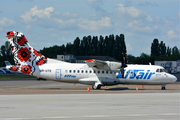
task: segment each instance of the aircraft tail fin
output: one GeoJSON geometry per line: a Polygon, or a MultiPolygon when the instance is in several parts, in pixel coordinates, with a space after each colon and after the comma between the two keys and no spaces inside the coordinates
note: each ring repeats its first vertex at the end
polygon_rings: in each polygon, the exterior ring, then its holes
{"type": "Polygon", "coordinates": [[[14,66],[8,67],[9,70],[22,72],[23,73],[33,75],[38,65],[39,66],[47,63],[47,58],[40,53],[37,52],[34,48],[30,46],[26,38],[23,33],[14,31],[9,31],[11,32],[7,32],[7,36],[5,37],[8,37],[10,43],[12,54],[13,52],[14,60],[16,65],[14,66]]]}
{"type": "Polygon", "coordinates": [[[6,66],[8,66],[12,64],[8,61],[4,61],[6,66]]]}

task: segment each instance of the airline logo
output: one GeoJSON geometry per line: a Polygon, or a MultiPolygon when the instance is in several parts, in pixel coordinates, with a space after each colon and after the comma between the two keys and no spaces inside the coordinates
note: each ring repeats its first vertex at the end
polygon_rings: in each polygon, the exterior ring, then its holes
{"type": "MultiPolygon", "coordinates": [[[[127,71],[125,70],[124,69],[125,76],[124,74],[124,79],[128,78],[131,79],[150,79],[152,76],[153,74],[154,76],[155,72],[151,72],[150,70],[145,71],[145,70],[131,69],[127,71]]],[[[120,74],[118,74],[117,78],[122,78],[121,72],[120,74]]]]}
{"type": "Polygon", "coordinates": [[[66,75],[63,77],[70,78],[76,78],[76,76],[74,75],[66,75]]]}

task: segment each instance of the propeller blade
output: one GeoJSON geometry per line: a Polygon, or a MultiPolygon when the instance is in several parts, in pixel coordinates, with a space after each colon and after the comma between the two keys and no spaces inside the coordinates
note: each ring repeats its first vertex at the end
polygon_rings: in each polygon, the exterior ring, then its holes
{"type": "Polygon", "coordinates": [[[124,64],[125,62],[124,67],[127,67],[127,53],[125,53],[125,60],[124,64]]]}
{"type": "Polygon", "coordinates": [[[124,78],[124,68],[127,67],[127,53],[122,53],[122,65],[120,71],[122,75],[122,78],[124,78]]]}
{"type": "Polygon", "coordinates": [[[124,66],[124,53],[122,53],[122,66],[124,66]]]}
{"type": "Polygon", "coordinates": [[[122,67],[120,71],[121,71],[122,78],[124,78],[124,67],[122,67]]]}

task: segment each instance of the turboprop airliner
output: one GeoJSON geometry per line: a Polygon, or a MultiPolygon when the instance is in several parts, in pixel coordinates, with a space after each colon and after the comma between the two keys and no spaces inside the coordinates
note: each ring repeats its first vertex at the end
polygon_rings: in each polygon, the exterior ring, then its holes
{"type": "Polygon", "coordinates": [[[15,71],[34,76],[55,81],[60,82],[75,83],[79,83],[88,85],[92,85],[92,89],[99,89],[103,86],[107,86],[121,84],[125,84],[148,85],[161,85],[162,89],[166,89],[164,85],[174,83],[177,79],[176,77],[166,72],[164,68],[160,66],[152,65],[132,65],[126,64],[126,58],[123,57],[122,63],[119,62],[103,61],[93,59],[91,60],[86,60],[86,64],[73,63],[69,63],[48,58],[41,54],[37,52],[34,48],[30,46],[26,38],[23,33],[14,31],[9,31],[11,32],[7,32],[7,37],[9,40],[14,59],[16,65],[7,65],[6,68],[10,70],[15,71]]]}

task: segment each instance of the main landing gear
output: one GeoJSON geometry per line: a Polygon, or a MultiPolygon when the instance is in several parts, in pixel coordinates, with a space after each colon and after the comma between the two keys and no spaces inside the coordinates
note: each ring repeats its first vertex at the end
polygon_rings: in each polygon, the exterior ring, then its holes
{"type": "Polygon", "coordinates": [[[97,85],[96,87],[95,83],[92,87],[92,89],[101,89],[101,85],[97,85]]]}

